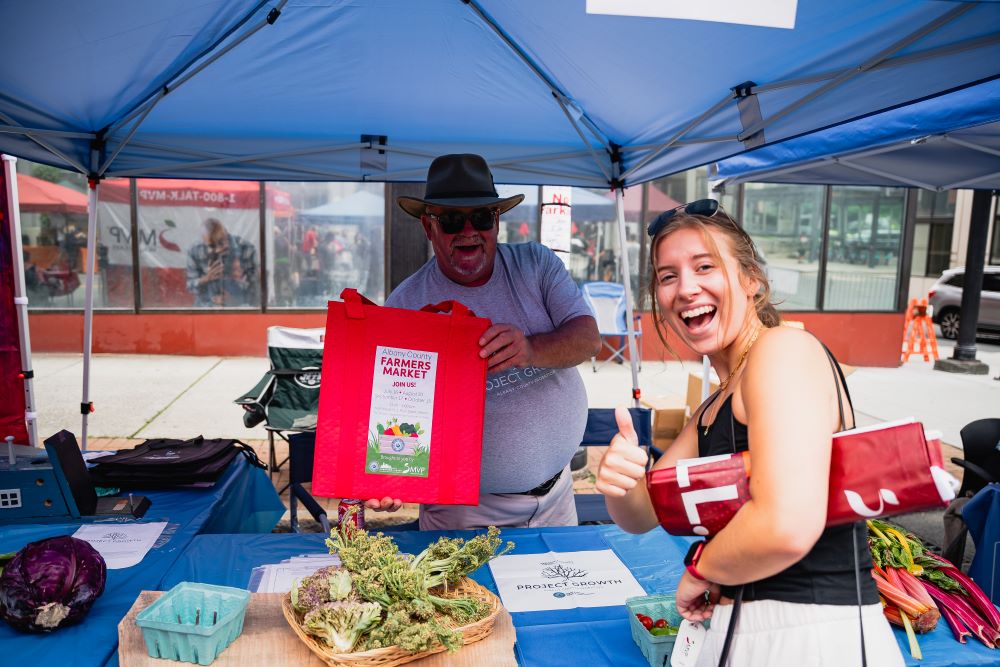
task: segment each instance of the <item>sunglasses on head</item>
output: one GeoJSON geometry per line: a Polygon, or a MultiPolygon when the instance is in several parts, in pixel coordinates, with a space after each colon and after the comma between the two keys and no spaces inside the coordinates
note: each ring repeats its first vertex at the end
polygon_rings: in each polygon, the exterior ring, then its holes
{"type": "Polygon", "coordinates": [[[493,228],[496,218],[496,210],[491,208],[479,208],[467,213],[456,211],[446,211],[440,214],[424,213],[427,217],[436,220],[445,234],[458,234],[464,229],[466,220],[470,221],[474,229],[478,231],[487,231],[493,228]]]}
{"type": "Polygon", "coordinates": [[[665,228],[676,215],[680,212],[689,215],[698,215],[708,217],[714,216],[720,207],[718,201],[713,199],[701,199],[674,208],[658,215],[647,227],[647,232],[650,237],[653,237],[665,228]]]}

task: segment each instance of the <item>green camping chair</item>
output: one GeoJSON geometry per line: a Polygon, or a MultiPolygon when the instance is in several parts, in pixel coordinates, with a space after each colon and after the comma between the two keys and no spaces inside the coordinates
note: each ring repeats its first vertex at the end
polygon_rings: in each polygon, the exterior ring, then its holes
{"type": "Polygon", "coordinates": [[[306,329],[272,326],[267,331],[268,351],[271,368],[253,388],[235,400],[245,411],[243,419],[246,426],[251,428],[263,422],[268,435],[269,447],[269,465],[272,475],[286,462],[287,458],[279,463],[276,458],[274,440],[275,434],[287,441],[286,433],[315,431],[318,407],[323,345],[325,328],[306,329]]]}

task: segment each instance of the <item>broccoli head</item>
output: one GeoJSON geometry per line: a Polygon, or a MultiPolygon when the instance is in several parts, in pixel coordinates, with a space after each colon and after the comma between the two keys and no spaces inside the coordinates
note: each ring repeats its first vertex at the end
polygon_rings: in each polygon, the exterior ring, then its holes
{"type": "Polygon", "coordinates": [[[350,601],[330,602],[319,606],[306,614],[301,625],[305,632],[319,639],[340,652],[350,652],[358,642],[363,634],[377,624],[381,616],[381,606],[377,603],[350,601]]]}

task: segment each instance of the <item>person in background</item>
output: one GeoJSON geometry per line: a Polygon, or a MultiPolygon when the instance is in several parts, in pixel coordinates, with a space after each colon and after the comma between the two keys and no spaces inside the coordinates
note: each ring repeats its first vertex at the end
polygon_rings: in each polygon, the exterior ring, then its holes
{"type": "MultiPolygon", "coordinates": [[[[436,255],[390,294],[385,306],[414,309],[447,300],[456,300],[494,323],[480,338],[480,356],[488,362],[479,506],[421,505],[419,520],[420,530],[462,529],[489,526],[552,526],[577,524],[569,463],[581,440],[587,420],[587,395],[576,365],[598,353],[601,343],[596,323],[579,290],[559,258],[540,243],[502,244],[497,243],[500,215],[522,202],[524,195],[499,198],[487,162],[476,154],[438,156],[429,167],[424,198],[398,197],[397,204],[421,223],[436,255]]],[[[376,510],[397,510],[401,503],[397,498],[368,499],[366,507],[376,510]]]]}
{"type": "MultiPolygon", "coordinates": [[[[752,240],[713,200],[701,200],[659,215],[649,226],[653,319],[665,345],[666,325],[695,353],[708,356],[722,381],[719,390],[707,399],[653,468],[677,465],[677,460],[749,451],[753,460],[749,500],[713,539],[693,545],[676,591],[676,607],[687,620],[712,620],[697,666],[720,664],[735,598],[743,597],[728,665],[857,665],[862,663],[862,624],[867,665],[903,665],[902,657],[882,610],[870,571],[872,564],[864,523],[825,528],[833,432],[853,426],[853,413],[840,399],[845,390],[821,342],[804,331],[783,326],[770,300],[769,283],[752,240]]],[[[645,483],[647,453],[640,448],[627,410],[617,410],[619,429],[600,463],[597,485],[615,522],[629,532],[642,533],[658,526],[645,483]]]]}
{"type": "Polygon", "coordinates": [[[202,241],[189,249],[186,269],[188,290],[195,296],[197,306],[238,306],[255,305],[259,277],[256,248],[238,236],[229,234],[219,219],[209,218],[204,221],[202,241]]]}

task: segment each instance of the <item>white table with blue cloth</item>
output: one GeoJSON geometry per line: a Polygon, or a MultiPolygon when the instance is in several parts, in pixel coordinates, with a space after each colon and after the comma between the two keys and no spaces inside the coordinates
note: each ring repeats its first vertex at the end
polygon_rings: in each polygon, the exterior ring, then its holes
{"type": "MultiPolygon", "coordinates": [[[[519,612],[511,614],[516,633],[515,653],[519,664],[528,666],[565,667],[612,665],[619,667],[646,667],[647,662],[632,639],[624,605],[551,611],[519,612]]],[[[613,549],[648,593],[672,593],[682,571],[682,560],[691,539],[672,537],[658,528],[643,535],[630,535],[613,526],[582,526],[576,527],[531,529],[503,529],[502,537],[516,542],[515,554],[613,549]]],[[[184,580],[246,588],[253,568],[306,553],[326,553],[323,534],[270,534],[266,535],[202,535],[195,537],[161,582],[164,590],[184,580]]],[[[918,662],[909,658],[904,633],[898,629],[895,634],[909,665],[948,667],[996,665],[1000,656],[970,638],[967,645],[957,644],[943,620],[933,632],[919,637],[924,659],[918,662]]],[[[475,531],[400,531],[391,533],[403,552],[416,553],[440,536],[470,538],[475,531]]],[[[488,565],[471,576],[496,594],[497,589],[488,565]]]]}
{"type": "MultiPolygon", "coordinates": [[[[107,571],[106,587],[82,623],[45,634],[21,634],[0,620],[0,663],[36,667],[99,667],[105,665],[117,665],[118,625],[142,590],[157,590],[161,588],[161,580],[172,564],[185,553],[197,534],[218,532],[225,533],[227,543],[237,533],[270,532],[286,510],[265,471],[250,465],[244,457],[238,455],[212,488],[136,491],[149,498],[152,503],[141,521],[168,523],[157,542],[136,566],[107,571]]],[[[73,534],[82,524],[78,521],[63,523],[0,525],[0,553],[17,551],[27,543],[54,536],[73,534]]],[[[123,520],[115,519],[106,523],[114,526],[123,520]]]]}

